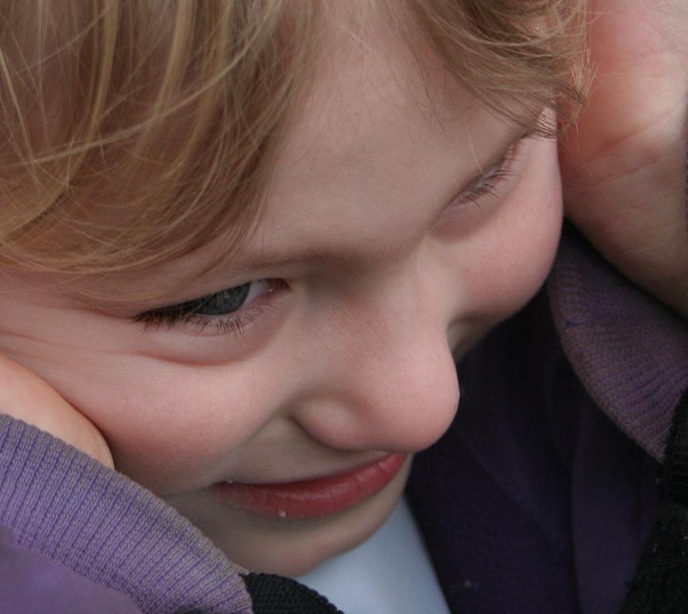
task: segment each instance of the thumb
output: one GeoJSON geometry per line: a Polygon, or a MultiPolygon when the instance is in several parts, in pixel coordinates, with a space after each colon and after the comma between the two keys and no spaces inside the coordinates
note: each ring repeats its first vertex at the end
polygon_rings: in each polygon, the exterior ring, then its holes
{"type": "Polygon", "coordinates": [[[114,468],[111,452],[103,436],[93,423],[68,403],[42,379],[28,369],[4,356],[0,356],[0,412],[21,420],[53,435],[83,452],[110,468],[114,468]]]}

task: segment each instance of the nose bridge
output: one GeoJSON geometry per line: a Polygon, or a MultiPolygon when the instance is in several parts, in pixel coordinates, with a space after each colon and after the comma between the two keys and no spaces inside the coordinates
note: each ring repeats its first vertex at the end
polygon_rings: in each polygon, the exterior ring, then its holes
{"type": "Polygon", "coordinates": [[[331,446],[348,449],[377,449],[412,453],[428,447],[438,439],[450,424],[458,404],[458,383],[446,331],[449,324],[436,305],[433,312],[431,294],[423,295],[422,284],[411,284],[407,278],[404,284],[389,284],[358,305],[353,316],[359,323],[345,322],[338,327],[348,332],[339,336],[327,368],[327,382],[323,383],[321,403],[312,404],[311,421],[306,427],[319,439],[331,446]]]}
{"type": "Polygon", "coordinates": [[[386,442],[396,450],[414,452],[428,447],[444,433],[455,413],[458,402],[458,384],[455,368],[446,336],[446,327],[439,322],[416,314],[415,317],[399,319],[372,337],[366,357],[361,356],[360,387],[354,394],[360,395],[354,408],[358,407],[360,427],[386,442]]]}

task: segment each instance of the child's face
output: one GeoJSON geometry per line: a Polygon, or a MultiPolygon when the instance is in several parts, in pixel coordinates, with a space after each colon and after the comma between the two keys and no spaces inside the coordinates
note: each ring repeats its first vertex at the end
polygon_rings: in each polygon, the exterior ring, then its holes
{"type": "MultiPolygon", "coordinates": [[[[120,309],[106,302],[84,306],[67,285],[55,291],[42,276],[15,275],[3,281],[0,297],[0,351],[34,369],[100,428],[110,444],[117,468],[162,496],[186,514],[234,560],[249,567],[295,575],[363,540],[383,522],[402,492],[411,458],[393,475],[378,467],[367,474],[292,489],[277,487],[267,499],[254,487],[240,506],[212,486],[227,480],[252,484],[293,482],[348,472],[397,453],[411,455],[436,441],[455,415],[459,393],[452,354],[460,355],[489,328],[525,304],[543,282],[555,252],[561,220],[561,199],[555,143],[539,139],[516,140],[523,131],[491,116],[458,89],[450,107],[438,93],[433,109],[421,107],[423,84],[400,54],[378,42],[333,57],[292,128],[268,194],[265,215],[236,262],[180,287],[176,279],[204,264],[214,245],[149,273],[109,278],[106,289],[123,295],[151,288],[173,288],[165,300],[120,309]],[[195,317],[195,322],[147,327],[131,318],[153,308],[176,304],[255,281],[229,326],[216,324],[222,316],[195,317]],[[234,331],[237,318],[244,322],[243,333],[234,331]]],[[[244,297],[235,298],[216,308],[235,309],[244,297]]],[[[102,281],[92,279],[89,288],[101,288],[102,281]]]]}

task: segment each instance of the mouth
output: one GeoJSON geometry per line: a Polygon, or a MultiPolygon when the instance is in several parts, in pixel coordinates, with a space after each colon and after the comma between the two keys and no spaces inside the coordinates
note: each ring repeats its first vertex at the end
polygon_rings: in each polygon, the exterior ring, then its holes
{"type": "Polygon", "coordinates": [[[214,492],[234,507],[259,516],[287,520],[301,520],[321,518],[344,511],[357,505],[383,489],[398,473],[407,458],[405,454],[391,454],[375,462],[355,470],[314,479],[280,483],[255,484],[234,482],[221,482],[211,487],[214,492]]]}

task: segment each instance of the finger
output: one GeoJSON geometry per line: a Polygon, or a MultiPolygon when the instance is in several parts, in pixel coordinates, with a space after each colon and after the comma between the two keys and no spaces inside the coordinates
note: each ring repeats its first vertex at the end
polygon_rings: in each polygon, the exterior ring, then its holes
{"type": "Polygon", "coordinates": [[[103,436],[87,418],[68,403],[42,379],[21,365],[0,355],[0,412],[21,420],[51,434],[82,451],[110,468],[114,468],[111,452],[103,436]]]}

